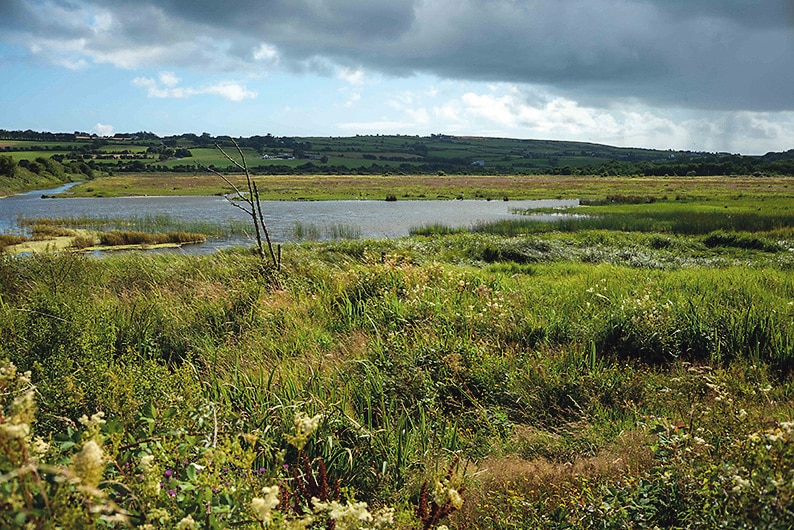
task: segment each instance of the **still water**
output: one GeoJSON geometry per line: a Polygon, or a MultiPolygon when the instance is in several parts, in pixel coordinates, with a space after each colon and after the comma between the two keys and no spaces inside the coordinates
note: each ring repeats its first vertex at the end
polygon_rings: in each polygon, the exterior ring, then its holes
{"type": "MultiPolygon", "coordinates": [[[[577,205],[579,200],[526,200],[520,201],[450,200],[399,200],[395,202],[350,200],[346,201],[315,201],[311,202],[263,201],[262,208],[271,237],[276,241],[292,240],[296,223],[317,228],[323,237],[329,227],[340,226],[351,227],[363,238],[394,238],[408,235],[411,229],[431,224],[440,224],[451,227],[468,227],[477,223],[518,217],[511,210],[530,208],[563,208],[577,205]]],[[[35,191],[0,199],[0,234],[17,230],[17,217],[35,218],[39,217],[66,218],[72,217],[137,218],[166,214],[175,220],[216,222],[243,221],[249,220],[245,214],[222,197],[215,196],[205,197],[184,196],[166,197],[78,198],[42,198],[42,191],[35,191]]],[[[205,252],[242,241],[238,239],[230,241],[212,241],[199,246],[205,252]]],[[[49,195],[67,191],[71,184],[44,192],[49,195]]],[[[549,220],[555,216],[538,216],[549,220]]]]}

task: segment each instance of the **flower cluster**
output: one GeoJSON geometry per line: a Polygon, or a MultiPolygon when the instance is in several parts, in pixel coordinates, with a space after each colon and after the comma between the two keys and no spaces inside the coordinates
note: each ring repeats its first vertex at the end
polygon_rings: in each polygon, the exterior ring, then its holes
{"type": "Polygon", "coordinates": [[[294,435],[289,435],[285,434],[285,438],[289,444],[293,445],[297,450],[302,450],[308,440],[318,427],[323,416],[320,414],[311,417],[301,412],[295,414],[294,423],[296,434],[294,435]]]}
{"type": "Polygon", "coordinates": [[[448,479],[443,481],[437,481],[433,493],[433,500],[437,505],[442,506],[448,504],[455,509],[460,509],[463,503],[462,497],[456,488],[450,487],[448,479]]]}
{"type": "Polygon", "coordinates": [[[257,519],[267,525],[271,524],[273,517],[273,513],[272,512],[278,505],[280,501],[278,486],[273,486],[261,488],[264,495],[264,497],[254,497],[250,502],[251,509],[257,519]]]}
{"type": "Polygon", "coordinates": [[[366,502],[350,502],[342,504],[337,501],[323,502],[314,497],[312,504],[315,515],[325,515],[334,522],[336,530],[351,530],[361,528],[373,529],[386,528],[394,523],[394,508],[387,508],[371,513],[366,502]]]}

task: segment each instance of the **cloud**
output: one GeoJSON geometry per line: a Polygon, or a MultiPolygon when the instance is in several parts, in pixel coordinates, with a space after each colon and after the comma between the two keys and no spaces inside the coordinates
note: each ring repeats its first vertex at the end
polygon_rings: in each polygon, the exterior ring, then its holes
{"type": "Polygon", "coordinates": [[[98,123],[93,127],[92,131],[99,136],[109,137],[114,135],[114,127],[111,125],[107,125],[98,123]]]}
{"type": "Polygon", "coordinates": [[[279,62],[279,53],[276,47],[267,43],[260,43],[253,51],[252,56],[254,60],[261,63],[265,63],[272,66],[276,66],[279,62]]]}
{"type": "Polygon", "coordinates": [[[789,0],[698,0],[392,0],[384,3],[367,0],[242,0],[231,4],[210,0],[3,0],[0,4],[0,64],[20,64],[31,59],[75,70],[107,65],[133,71],[134,84],[152,98],[188,98],[203,95],[243,102],[257,95],[238,79],[262,79],[264,73],[278,72],[277,82],[306,74],[341,81],[341,103],[327,103],[333,109],[354,109],[362,114],[340,126],[343,130],[360,124],[363,132],[439,132],[508,134],[520,137],[560,137],[621,144],[681,147],[758,152],[768,145],[790,148],[794,125],[794,4],[789,0]],[[384,81],[432,80],[432,89],[376,97],[390,88],[384,81]],[[365,115],[378,104],[377,119],[365,115]]]}
{"type": "Polygon", "coordinates": [[[240,101],[257,97],[257,93],[249,90],[244,86],[234,82],[230,82],[226,81],[198,89],[192,89],[195,94],[214,94],[223,97],[232,101],[240,101]]]}
{"type": "Polygon", "coordinates": [[[747,154],[763,154],[768,151],[790,149],[794,122],[794,112],[706,111],[687,111],[649,108],[634,100],[623,100],[610,107],[588,106],[541,86],[501,83],[488,85],[445,82],[441,89],[421,91],[404,91],[392,95],[387,104],[393,114],[380,120],[344,124],[345,129],[360,125],[369,133],[392,133],[423,134],[438,133],[527,138],[562,139],[625,146],[641,146],[669,149],[740,152],[747,154]],[[399,129],[378,128],[398,125],[399,129]]]}
{"type": "Polygon", "coordinates": [[[172,87],[177,86],[180,80],[174,73],[170,72],[160,72],[158,77],[161,84],[168,87],[172,87]]]}
{"type": "Polygon", "coordinates": [[[365,75],[363,70],[359,69],[346,68],[342,68],[337,75],[337,77],[352,85],[360,85],[364,84],[365,80],[365,75]]]}
{"type": "Polygon", "coordinates": [[[587,105],[608,105],[612,98],[636,98],[650,105],[710,109],[775,110],[794,109],[794,8],[789,0],[766,0],[760,3],[741,0],[631,0],[537,0],[522,2],[511,0],[396,0],[384,3],[365,0],[246,0],[229,5],[215,0],[75,0],[71,2],[6,0],[0,8],[0,27],[13,40],[29,45],[49,39],[39,53],[64,64],[110,63],[123,68],[157,67],[222,72],[259,72],[263,65],[294,71],[313,71],[328,75],[342,67],[353,73],[366,70],[399,77],[422,73],[450,79],[544,85],[587,105]],[[63,58],[61,43],[71,47],[71,55],[63,58]]]}
{"type": "Polygon", "coordinates": [[[247,89],[244,85],[231,81],[223,81],[199,87],[179,87],[180,79],[170,72],[161,72],[157,79],[145,77],[137,77],[132,80],[132,84],[137,87],[146,89],[147,97],[158,98],[173,98],[180,99],[200,95],[216,95],[235,102],[256,98],[258,94],[247,89]]]}

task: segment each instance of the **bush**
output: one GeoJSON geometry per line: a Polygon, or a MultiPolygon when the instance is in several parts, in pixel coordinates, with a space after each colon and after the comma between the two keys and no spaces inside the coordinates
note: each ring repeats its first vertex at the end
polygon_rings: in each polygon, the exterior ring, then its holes
{"type": "Polygon", "coordinates": [[[784,249],[776,242],[770,242],[761,237],[755,235],[717,231],[706,236],[703,241],[706,246],[711,248],[716,247],[730,247],[744,249],[760,250],[767,252],[778,252],[784,249]]]}

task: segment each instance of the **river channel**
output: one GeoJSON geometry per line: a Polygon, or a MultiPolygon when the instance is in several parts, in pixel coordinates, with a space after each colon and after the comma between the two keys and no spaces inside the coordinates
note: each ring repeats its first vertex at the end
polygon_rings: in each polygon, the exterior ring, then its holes
{"type": "MultiPolygon", "coordinates": [[[[532,208],[564,208],[577,205],[579,200],[522,200],[512,201],[460,200],[400,200],[392,202],[357,200],[337,201],[262,201],[262,208],[272,239],[283,242],[294,239],[296,224],[317,228],[321,238],[328,232],[329,227],[342,226],[352,228],[361,238],[394,238],[407,236],[411,229],[432,224],[439,224],[451,227],[468,227],[478,223],[518,217],[512,210],[532,208]]],[[[128,197],[114,198],[43,198],[43,192],[49,196],[67,191],[71,184],[55,189],[30,192],[0,199],[0,234],[18,230],[17,219],[45,217],[54,218],[91,217],[106,218],[139,218],[165,214],[178,221],[201,221],[219,223],[248,220],[246,215],[221,196],[128,197]]],[[[213,241],[200,245],[191,245],[193,252],[210,252],[218,248],[245,242],[239,240],[213,241]]],[[[535,216],[542,220],[555,219],[554,215],[535,216]]]]}

